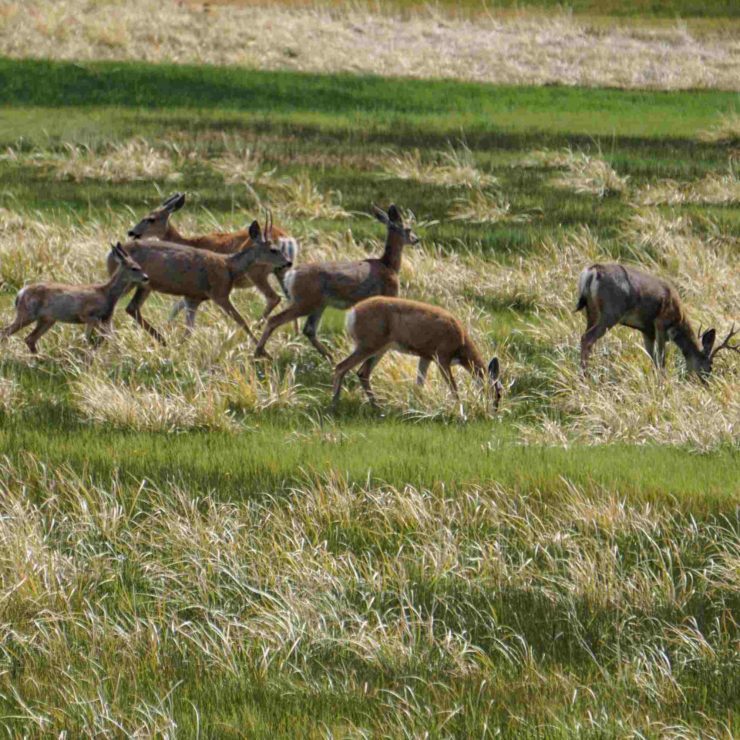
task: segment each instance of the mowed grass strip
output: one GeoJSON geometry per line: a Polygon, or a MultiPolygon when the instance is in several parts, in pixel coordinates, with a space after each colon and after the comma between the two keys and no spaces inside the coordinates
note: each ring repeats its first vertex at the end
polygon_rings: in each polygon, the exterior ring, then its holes
{"type": "Polygon", "coordinates": [[[449,81],[394,79],[376,76],[345,74],[325,75],[254,71],[241,68],[123,62],[66,62],[0,59],[0,103],[6,106],[75,107],[115,107],[119,109],[166,109],[175,116],[180,108],[204,111],[238,111],[258,115],[290,116],[296,123],[323,123],[360,130],[369,123],[391,131],[396,124],[408,131],[421,123],[423,128],[443,126],[472,133],[494,129],[521,133],[532,131],[606,136],[615,135],[660,139],[690,136],[714,121],[719,114],[730,114],[737,105],[737,93],[712,90],[674,92],[595,90],[572,87],[519,87],[449,81]]]}

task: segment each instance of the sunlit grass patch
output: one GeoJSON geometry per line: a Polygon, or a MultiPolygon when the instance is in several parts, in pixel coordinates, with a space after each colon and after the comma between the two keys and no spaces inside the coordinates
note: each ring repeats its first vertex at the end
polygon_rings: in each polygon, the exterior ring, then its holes
{"type": "Polygon", "coordinates": [[[481,223],[496,223],[504,221],[515,222],[523,222],[529,220],[529,215],[512,213],[510,203],[501,193],[486,191],[476,187],[464,195],[455,198],[448,215],[454,220],[460,220],[481,223]]]}
{"type": "Polygon", "coordinates": [[[720,116],[718,121],[708,128],[701,130],[698,134],[698,138],[702,141],[725,143],[732,144],[740,141],[740,113],[735,112],[731,112],[720,116]]]}
{"type": "Polygon", "coordinates": [[[433,185],[449,187],[461,186],[483,188],[495,185],[497,180],[494,176],[480,170],[477,165],[473,153],[463,141],[455,145],[450,144],[446,151],[435,153],[432,158],[426,158],[419,149],[415,149],[398,153],[392,150],[385,150],[379,163],[383,168],[383,177],[410,180],[433,185]]]}
{"type": "Polygon", "coordinates": [[[0,412],[11,413],[20,409],[24,404],[24,398],[19,383],[13,378],[0,375],[0,412]]]}
{"type": "MultiPolygon", "coordinates": [[[[615,491],[565,482],[559,495],[544,496],[491,484],[464,487],[454,495],[412,486],[350,484],[339,474],[307,475],[286,494],[231,501],[172,482],[162,485],[115,476],[103,483],[68,466],[53,467],[32,455],[0,462],[0,595],[14,630],[0,646],[2,659],[22,662],[25,682],[1,698],[14,727],[59,731],[158,734],[173,729],[223,730],[225,703],[199,700],[195,716],[189,691],[206,683],[223,694],[245,682],[272,696],[286,689],[315,700],[327,680],[348,690],[382,695],[373,712],[350,715],[358,730],[375,733],[442,726],[457,735],[509,720],[512,706],[517,709],[517,725],[551,729],[554,715],[561,722],[591,715],[605,728],[616,726],[601,713],[613,703],[639,706],[642,717],[628,715],[633,726],[649,730],[661,722],[689,724],[695,710],[708,712],[701,726],[720,727],[708,710],[734,690],[738,661],[732,612],[736,603],[737,523],[729,517],[696,519],[665,505],[630,502],[615,491]],[[575,706],[572,699],[582,661],[599,668],[575,706]],[[100,685],[127,685],[127,691],[99,702],[100,685]],[[528,698],[533,681],[548,696],[544,703],[528,698]],[[411,671],[422,680],[400,693],[411,671]],[[465,699],[472,703],[464,718],[455,708],[465,699]],[[181,683],[171,687],[169,670],[176,670],[181,683]],[[57,681],[58,666],[64,666],[65,681],[57,681]]],[[[227,700],[232,712],[262,711],[265,705],[244,689],[227,700]]],[[[327,727],[348,727],[342,713],[326,717],[327,727]]],[[[301,726],[314,726],[294,708],[287,705],[301,726]]]]}
{"type": "Polygon", "coordinates": [[[637,362],[639,351],[623,352],[617,357],[604,358],[603,349],[592,358],[592,366],[586,377],[582,377],[576,363],[561,356],[553,379],[554,387],[547,395],[547,409],[522,428],[525,441],[540,444],[585,445],[616,443],[641,444],[651,443],[681,445],[699,452],[706,452],[722,446],[740,446],[740,376],[730,368],[717,369],[715,378],[708,385],[682,380],[678,366],[671,363],[665,376],[653,371],[647,358],[637,362]]]}
{"type": "Polygon", "coordinates": [[[680,205],[686,203],[715,204],[727,204],[740,203],[740,180],[734,166],[730,165],[728,174],[711,173],[699,181],[680,183],[672,180],[660,181],[646,185],[636,193],[636,201],[642,205],[680,205]]]}
{"type": "Polygon", "coordinates": [[[0,286],[6,289],[17,290],[25,284],[43,279],[52,279],[58,282],[83,283],[105,274],[104,263],[110,247],[110,235],[102,225],[94,222],[83,226],[71,219],[56,221],[45,220],[39,213],[18,212],[0,208],[0,286]]]}
{"type": "Polygon", "coordinates": [[[98,376],[83,374],[72,384],[73,401],[82,418],[95,423],[106,424],[116,428],[128,428],[140,431],[167,432],[189,429],[233,430],[238,427],[228,411],[226,397],[207,381],[186,392],[174,382],[158,382],[156,390],[133,386],[98,376]]]}
{"type": "Polygon", "coordinates": [[[627,191],[627,177],[620,176],[602,157],[592,156],[586,153],[567,150],[564,154],[564,163],[555,166],[565,166],[565,172],[551,180],[553,186],[570,190],[574,192],[594,195],[601,198],[613,195],[619,195],[627,191]]]}
{"type": "Polygon", "coordinates": [[[268,202],[277,212],[290,218],[315,219],[338,219],[345,218],[349,215],[341,206],[342,194],[337,191],[322,192],[312,180],[308,172],[304,172],[294,177],[286,178],[270,187],[267,196],[268,202]]]}
{"type": "Polygon", "coordinates": [[[60,179],[70,179],[78,182],[87,179],[94,179],[112,182],[124,182],[165,178],[174,181],[182,177],[169,153],[155,147],[145,139],[134,138],[120,143],[110,143],[102,152],[83,145],[67,144],[65,156],[56,166],[56,177],[60,179]]]}

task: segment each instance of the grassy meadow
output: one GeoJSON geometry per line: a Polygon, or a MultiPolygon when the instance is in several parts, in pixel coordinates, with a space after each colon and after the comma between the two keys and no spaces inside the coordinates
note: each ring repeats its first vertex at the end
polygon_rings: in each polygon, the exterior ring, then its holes
{"type": "MultiPolygon", "coordinates": [[[[169,339],[160,348],[118,307],[115,337],[94,350],[79,327],[56,325],[31,357],[17,334],[0,347],[0,724],[10,735],[271,737],[568,737],[730,737],[740,732],[740,360],[722,352],[707,386],[688,378],[674,346],[664,376],[653,370],[637,332],[617,328],[598,344],[586,377],[578,374],[578,346],[585,318],[573,313],[578,272],[592,261],[617,259],[643,265],[675,281],[695,325],[716,326],[722,337],[740,317],[740,198],[737,93],[712,90],[657,92],[486,84],[262,71],[212,66],[1,59],[0,81],[0,324],[10,324],[16,290],[31,281],[102,281],[108,246],[172,191],[186,191],[189,203],[172,220],[183,233],[242,228],[269,206],[277,223],[299,239],[301,262],[378,254],[385,234],[368,212],[372,202],[412,211],[423,244],[405,252],[401,294],[445,306],[465,321],[487,357],[499,355],[506,392],[499,415],[462,373],[458,405],[435,370],[418,390],[413,358],[387,354],[373,377],[383,411],[369,409],[356,379],[348,379],[338,411],[329,414],[331,369],[291,326],[278,330],[268,346],[273,363],[254,364],[251,341],[213,307],[202,307],[194,335],[186,340],[182,321],[168,324],[171,299],[153,295],[143,312],[169,339]]],[[[327,311],[319,331],[339,359],[349,350],[341,311],[327,311]]],[[[263,298],[241,289],[234,300],[256,331],[263,298]]]]}

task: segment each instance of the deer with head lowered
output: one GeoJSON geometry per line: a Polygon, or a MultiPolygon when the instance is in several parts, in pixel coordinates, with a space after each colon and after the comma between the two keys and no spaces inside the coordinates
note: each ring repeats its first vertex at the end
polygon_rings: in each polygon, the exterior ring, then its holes
{"type": "Polygon", "coordinates": [[[35,354],[38,340],[57,322],[86,324],[87,337],[91,340],[95,330],[99,329],[108,335],[114,309],[121,296],[133,285],[146,286],[149,278],[138,263],[134,262],[118,242],[111,250],[111,262],[114,266],[113,275],[107,283],[87,285],[73,285],[50,283],[39,283],[26,286],[19,291],[15,300],[16,314],[15,320],[0,333],[0,339],[8,337],[34,321],[37,325],[25,340],[30,351],[35,354]]]}
{"type": "Polygon", "coordinates": [[[486,365],[479,351],[460,321],[446,310],[427,304],[393,297],[377,296],[360,302],[350,310],[347,319],[347,329],[355,344],[354,351],[335,367],[332,406],[337,404],[345,375],[357,365],[361,365],[358,375],[371,405],[377,405],[370,383],[371,373],[384,354],[391,349],[417,356],[427,363],[435,361],[453,394],[457,397],[457,389],[451,367],[458,363],[481,383],[488,377],[490,390],[497,408],[504,389],[499,378],[500,368],[497,356],[486,365]]]}
{"type": "MultiPolygon", "coordinates": [[[[290,267],[291,263],[279,249],[272,248],[270,241],[264,238],[258,222],[254,220],[249,229],[249,244],[245,244],[241,250],[232,254],[222,254],[166,242],[137,240],[127,243],[126,248],[130,254],[146,271],[150,279],[148,285],[139,285],[126,310],[141,326],[161,343],[165,343],[161,334],[141,315],[141,309],[151,292],[155,291],[184,298],[193,309],[188,315],[188,330],[193,328],[195,312],[202,302],[211,300],[243,328],[252,339],[256,340],[249,327],[230,300],[230,292],[255,263],[276,268],[290,267]]],[[[115,269],[115,257],[112,252],[108,260],[109,273],[115,269]]]]}
{"type": "MultiPolygon", "coordinates": [[[[186,197],[184,193],[175,193],[148,214],[127,233],[131,239],[154,239],[224,254],[232,254],[252,244],[248,229],[231,232],[214,232],[198,236],[184,236],[171,224],[170,217],[185,205],[186,197]]],[[[277,268],[272,265],[259,262],[254,262],[234,286],[240,288],[253,286],[264,296],[266,303],[262,318],[266,319],[273,310],[280,302],[280,297],[269,283],[268,276],[274,273],[285,293],[283,281],[286,267],[277,268]]],[[[284,231],[270,224],[265,227],[265,238],[275,243],[290,263],[295,263],[298,251],[298,242],[284,231]]],[[[175,304],[169,320],[173,320],[181,310],[185,309],[188,325],[193,326],[197,304],[191,304],[186,297],[175,304]]]]}
{"type": "Polygon", "coordinates": [[[388,228],[384,251],[381,257],[356,261],[303,264],[289,271],[285,278],[285,286],[292,302],[290,306],[269,319],[254,353],[257,357],[265,355],[265,346],[271,335],[279,326],[295,319],[307,317],[303,332],[320,354],[332,361],[330,352],[317,336],[317,330],[323,313],[328,306],[346,309],[367,298],[377,295],[396,296],[399,290],[399,275],[404,245],[417,245],[420,240],[412,230],[404,225],[400,212],[395,205],[391,205],[387,212],[373,205],[374,216],[388,228]]]}
{"type": "Polygon", "coordinates": [[[581,339],[581,367],[585,370],[594,344],[612,327],[619,324],[637,329],[642,332],[645,348],[657,368],[665,367],[665,347],[667,339],[673,341],[683,354],[688,370],[705,378],[711,373],[714,358],[721,349],[740,351],[739,345],[730,345],[730,341],[737,332],[732,328],[723,342],[715,347],[716,331],[712,328],[695,336],[676,289],[667,281],[633,267],[616,264],[596,264],[584,269],[579,278],[579,294],[576,312],[586,308],[587,328],[581,339]]]}

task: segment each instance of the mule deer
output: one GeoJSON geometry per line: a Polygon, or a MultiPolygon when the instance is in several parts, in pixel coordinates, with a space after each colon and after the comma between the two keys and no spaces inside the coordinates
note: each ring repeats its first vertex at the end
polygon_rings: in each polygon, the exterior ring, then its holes
{"type": "MultiPolygon", "coordinates": [[[[264,239],[258,222],[254,220],[249,229],[250,245],[235,253],[227,255],[166,242],[137,240],[128,243],[126,247],[132,257],[140,263],[150,277],[150,283],[138,287],[126,310],[141,326],[161,343],[165,343],[160,333],[143,318],[141,311],[142,306],[152,291],[160,292],[185,298],[192,310],[188,315],[188,330],[193,329],[195,312],[203,301],[212,300],[256,341],[248,325],[230,301],[230,292],[253,264],[267,265],[273,268],[290,267],[291,263],[279,249],[271,248],[269,240],[264,239]]],[[[112,253],[108,261],[108,268],[111,273],[115,264],[112,253]]]]}
{"type": "Polygon", "coordinates": [[[731,338],[737,333],[733,327],[723,342],[713,349],[716,336],[715,328],[695,336],[675,288],[667,281],[636,268],[617,264],[596,264],[584,269],[579,278],[579,295],[576,311],[586,308],[587,328],[581,339],[581,366],[585,371],[594,343],[612,327],[619,324],[638,329],[643,335],[645,348],[658,369],[665,366],[665,339],[671,339],[679,348],[685,359],[688,370],[706,377],[711,373],[714,356],[724,348],[740,351],[739,345],[729,345],[731,338]]]}
{"type": "Polygon", "coordinates": [[[377,405],[370,383],[371,373],[385,352],[392,349],[417,356],[427,363],[436,362],[445,380],[456,398],[458,390],[450,366],[460,364],[481,383],[488,374],[495,407],[498,408],[503,389],[499,376],[499,360],[495,356],[486,367],[479,351],[460,322],[446,310],[424,303],[391,297],[378,296],[362,301],[349,311],[346,327],[355,344],[354,351],[335,367],[332,405],[336,406],[346,372],[361,364],[358,375],[371,405],[377,405]]]}
{"type": "Polygon", "coordinates": [[[49,283],[39,283],[23,287],[15,297],[16,316],[12,324],[2,331],[1,338],[6,338],[33,322],[37,322],[35,327],[25,340],[30,351],[35,354],[38,340],[57,322],[86,324],[87,337],[91,339],[96,328],[102,329],[105,334],[109,333],[111,319],[116,303],[131,285],[145,286],[149,279],[138,263],[132,260],[119,243],[112,248],[111,258],[115,266],[113,274],[109,281],[103,284],[81,285],[72,285],[49,283]]]}
{"type": "Polygon", "coordinates": [[[346,309],[369,297],[377,295],[397,296],[399,288],[398,277],[401,265],[403,246],[416,245],[420,240],[409,227],[404,226],[399,210],[392,204],[387,212],[373,205],[373,212],[376,218],[387,227],[387,236],[383,255],[379,258],[342,262],[326,262],[300,265],[286,274],[285,283],[292,305],[270,318],[256,348],[255,357],[264,356],[265,346],[271,335],[278,327],[292,320],[308,316],[302,331],[319,353],[331,362],[332,358],[329,351],[316,335],[323,312],[329,306],[346,309]]]}
{"type": "MultiPolygon", "coordinates": [[[[154,209],[128,232],[128,236],[134,239],[155,239],[223,254],[231,254],[253,245],[248,230],[244,229],[234,232],[215,232],[199,236],[187,237],[181,234],[170,222],[171,215],[182,208],[185,203],[186,197],[184,193],[175,193],[165,200],[159,207],[154,209]]],[[[270,284],[268,278],[273,272],[287,296],[284,284],[284,268],[276,268],[271,265],[255,262],[235,284],[238,288],[254,286],[265,298],[266,304],[262,317],[265,320],[280,302],[280,297],[270,284]]],[[[275,242],[290,263],[295,263],[299,247],[296,239],[271,224],[265,228],[265,238],[275,242]]],[[[169,319],[173,321],[181,310],[186,309],[189,326],[194,322],[195,307],[185,298],[176,303],[169,319]]]]}

